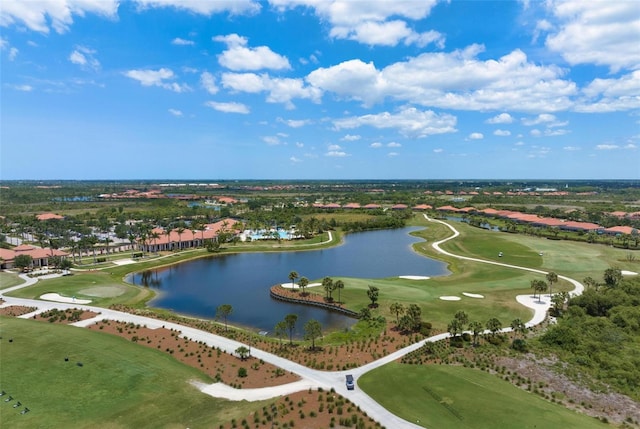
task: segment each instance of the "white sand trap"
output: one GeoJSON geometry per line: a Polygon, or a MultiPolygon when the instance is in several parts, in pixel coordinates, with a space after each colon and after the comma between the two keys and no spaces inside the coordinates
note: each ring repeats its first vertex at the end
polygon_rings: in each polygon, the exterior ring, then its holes
{"type": "Polygon", "coordinates": [[[450,301],[457,301],[461,300],[461,298],[457,296],[441,296],[439,297],[441,300],[450,301]]]}
{"type": "Polygon", "coordinates": [[[430,279],[430,277],[426,276],[404,275],[403,276],[399,276],[399,278],[403,279],[416,280],[425,280],[430,279]]]}
{"type": "Polygon", "coordinates": [[[117,265],[126,265],[135,263],[137,262],[131,259],[122,259],[120,260],[113,260],[112,262],[117,265]]]}
{"type": "Polygon", "coordinates": [[[81,299],[77,299],[70,297],[66,297],[62,296],[57,293],[48,293],[40,296],[40,299],[51,301],[67,303],[87,304],[91,303],[91,300],[81,299]]]}
{"type": "Polygon", "coordinates": [[[622,270],[621,273],[623,275],[629,276],[633,276],[638,275],[638,273],[630,271],[622,270]]]}
{"type": "MultiPolygon", "coordinates": [[[[285,288],[294,289],[298,289],[300,288],[298,284],[294,283],[282,283],[281,286],[285,288]]],[[[319,283],[311,283],[307,285],[306,288],[313,287],[321,286],[323,284],[319,283]]]]}
{"type": "Polygon", "coordinates": [[[473,298],[484,298],[484,295],[471,293],[463,292],[462,294],[465,296],[473,298]]]}

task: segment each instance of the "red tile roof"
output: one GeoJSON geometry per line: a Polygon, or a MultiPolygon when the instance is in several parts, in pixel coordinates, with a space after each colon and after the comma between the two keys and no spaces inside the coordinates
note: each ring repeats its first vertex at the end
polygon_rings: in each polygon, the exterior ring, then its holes
{"type": "Polygon", "coordinates": [[[63,219],[64,219],[64,216],[58,215],[54,213],[43,213],[36,216],[37,220],[42,221],[56,219],[56,220],[63,219]]]}

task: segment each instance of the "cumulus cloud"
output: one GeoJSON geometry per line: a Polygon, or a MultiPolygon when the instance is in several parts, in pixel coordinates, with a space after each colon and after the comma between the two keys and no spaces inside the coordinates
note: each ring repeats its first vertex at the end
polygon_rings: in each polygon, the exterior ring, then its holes
{"type": "Polygon", "coordinates": [[[572,146],[567,146],[563,147],[563,150],[568,151],[580,151],[581,149],[580,147],[572,146]]]}
{"type": "Polygon", "coordinates": [[[387,156],[392,157],[398,156],[398,153],[396,152],[389,152],[387,155],[387,156]]]}
{"type": "Polygon", "coordinates": [[[401,42],[408,44],[415,44],[422,47],[430,43],[434,43],[441,48],[445,37],[434,31],[419,33],[407,26],[407,20],[419,20],[428,16],[432,8],[437,2],[436,0],[410,1],[395,1],[373,2],[337,0],[320,1],[312,0],[270,0],[271,4],[280,10],[284,10],[301,6],[312,8],[319,17],[330,25],[330,36],[339,39],[347,39],[370,45],[394,46],[401,42]]]}
{"type": "Polygon", "coordinates": [[[177,109],[170,108],[169,110],[168,108],[168,112],[174,116],[179,117],[183,116],[183,112],[177,109]]]}
{"type": "Polygon", "coordinates": [[[292,156],[288,159],[293,163],[299,163],[303,161],[299,159],[294,156],[292,156]]]}
{"type": "Polygon", "coordinates": [[[384,145],[380,142],[373,142],[375,143],[371,143],[370,146],[372,148],[382,148],[383,146],[384,145]]]}
{"type": "Polygon", "coordinates": [[[437,153],[441,153],[445,150],[441,148],[436,148],[432,150],[434,151],[432,152],[437,153]]]}
{"type": "Polygon", "coordinates": [[[48,34],[52,28],[59,34],[68,31],[73,22],[74,16],[83,16],[87,14],[95,14],[111,18],[116,17],[119,4],[119,0],[81,0],[32,1],[16,0],[3,0],[0,10],[0,26],[23,25],[30,30],[48,34]]]}
{"type": "Polygon", "coordinates": [[[576,110],[580,112],[592,113],[597,112],[609,112],[640,109],[640,69],[616,78],[610,78],[608,79],[596,78],[581,90],[586,97],[577,104],[576,110]]]}
{"type": "Polygon", "coordinates": [[[9,60],[12,61],[16,58],[19,52],[20,51],[16,48],[10,45],[7,39],[1,38],[0,39],[0,50],[5,51],[5,49],[8,53],[7,55],[9,60]]]}
{"type": "Polygon", "coordinates": [[[311,121],[307,119],[308,120],[286,120],[282,118],[277,118],[277,121],[283,123],[292,128],[298,128],[302,127],[311,123],[311,121]]]}
{"type": "Polygon", "coordinates": [[[215,77],[211,73],[207,72],[203,72],[200,77],[200,83],[203,88],[210,94],[216,94],[219,89],[215,82],[215,77]]]}
{"type": "Polygon", "coordinates": [[[11,85],[6,85],[10,88],[18,91],[27,92],[31,92],[34,88],[30,85],[25,84],[19,85],[13,85],[9,84],[11,85]]]}
{"type": "Polygon", "coordinates": [[[567,72],[556,66],[540,66],[529,62],[523,51],[517,49],[498,59],[481,60],[477,57],[485,48],[480,45],[471,45],[464,49],[446,53],[427,52],[400,62],[393,63],[379,70],[372,62],[366,63],[357,59],[313,71],[306,78],[309,83],[322,90],[334,92],[338,97],[360,101],[366,106],[371,106],[388,98],[425,106],[450,109],[486,111],[491,109],[504,110],[547,112],[566,110],[574,104],[572,97],[579,93],[574,82],[561,78],[567,72]]]}
{"type": "Polygon", "coordinates": [[[613,144],[598,144],[600,145],[596,145],[596,149],[599,150],[613,150],[621,148],[617,145],[613,144]]]}
{"type": "Polygon", "coordinates": [[[346,141],[356,141],[361,139],[361,136],[359,135],[355,135],[347,134],[341,138],[341,140],[346,141]]]}
{"type": "Polygon", "coordinates": [[[486,123],[491,124],[507,124],[512,123],[514,119],[513,118],[510,114],[506,113],[502,113],[500,114],[495,116],[485,121],[486,123]]]}
{"type": "Polygon", "coordinates": [[[478,132],[473,132],[475,133],[471,133],[468,138],[471,140],[480,140],[484,138],[484,136],[483,134],[478,132]]]}
{"type": "Polygon", "coordinates": [[[100,63],[95,57],[96,51],[90,48],[82,46],[76,46],[75,50],[70,54],[68,58],[70,62],[79,66],[84,69],[89,69],[98,70],[100,67],[100,63]]]}
{"type": "Polygon", "coordinates": [[[309,99],[314,102],[319,102],[322,95],[322,91],[315,87],[305,84],[302,79],[284,78],[273,78],[266,74],[242,73],[224,73],[221,78],[222,85],[227,89],[241,92],[254,93],[266,92],[267,96],[266,101],[272,103],[282,103],[287,108],[291,109],[295,107],[292,100],[297,98],[304,99],[309,99]]]}
{"type": "Polygon", "coordinates": [[[510,136],[511,134],[511,132],[507,130],[498,129],[493,132],[494,135],[499,136],[504,136],[502,137],[510,136]]]}
{"type": "Polygon", "coordinates": [[[371,126],[375,128],[382,129],[395,128],[402,134],[409,137],[425,137],[432,135],[450,133],[457,131],[455,127],[457,120],[455,116],[448,114],[437,114],[432,111],[421,111],[412,107],[405,107],[395,113],[384,112],[377,114],[371,114],[360,116],[334,120],[334,125],[337,130],[344,129],[350,129],[362,126],[371,126]]]}
{"type": "Polygon", "coordinates": [[[330,157],[345,157],[349,155],[346,152],[342,151],[328,151],[325,155],[325,156],[330,157]]]}
{"type": "Polygon", "coordinates": [[[172,40],[171,44],[181,46],[191,46],[195,44],[195,42],[191,40],[184,39],[177,37],[172,40]]]}
{"type": "Polygon", "coordinates": [[[241,103],[233,102],[216,102],[210,101],[205,103],[205,105],[214,109],[221,112],[230,113],[249,114],[250,110],[247,106],[241,103]]]}
{"type": "MultiPolygon", "coordinates": [[[[142,8],[151,8],[168,7],[186,10],[195,13],[208,16],[218,13],[229,13],[233,15],[254,15],[261,11],[261,6],[258,1],[248,0],[217,0],[213,1],[191,0],[134,0],[142,8]]],[[[98,2],[103,0],[94,0],[98,2]]]]}
{"type": "Polygon", "coordinates": [[[174,82],[169,82],[176,77],[172,70],[166,68],[162,68],[157,70],[145,69],[130,70],[123,73],[126,76],[137,81],[144,86],[156,86],[179,93],[190,91],[192,89],[187,85],[174,82]]]}
{"type": "Polygon", "coordinates": [[[637,2],[631,1],[623,1],[611,2],[607,1],[553,0],[546,3],[555,22],[556,31],[549,34],[545,41],[546,45],[550,50],[560,53],[566,61],[573,65],[580,64],[593,64],[607,66],[614,72],[624,68],[637,69],[640,65],[640,49],[638,49],[638,34],[640,27],[640,16],[637,2]]]}
{"type": "Polygon", "coordinates": [[[537,116],[532,118],[523,118],[521,121],[523,125],[527,126],[531,126],[541,124],[548,124],[556,122],[557,120],[556,116],[552,114],[541,114],[537,116]]]}
{"type": "Polygon", "coordinates": [[[271,146],[274,146],[279,145],[283,143],[278,136],[265,136],[261,138],[264,142],[271,146]]]}
{"type": "Polygon", "coordinates": [[[400,143],[395,142],[391,142],[387,144],[387,147],[392,148],[398,148],[402,146],[400,143]]]}
{"type": "Polygon", "coordinates": [[[252,71],[265,69],[280,70],[287,70],[292,69],[287,58],[276,53],[266,46],[261,46],[253,48],[247,47],[248,40],[245,38],[236,34],[231,34],[224,36],[214,36],[213,40],[227,44],[227,50],[223,51],[218,57],[219,64],[231,70],[238,71],[252,71]]]}

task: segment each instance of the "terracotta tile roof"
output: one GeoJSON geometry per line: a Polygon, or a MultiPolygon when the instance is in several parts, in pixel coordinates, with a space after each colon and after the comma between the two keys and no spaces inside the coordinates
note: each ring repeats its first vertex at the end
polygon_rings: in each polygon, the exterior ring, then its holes
{"type": "Polygon", "coordinates": [[[54,213],[43,213],[36,216],[37,220],[42,221],[56,219],[56,220],[63,219],[64,219],[64,216],[58,215],[54,213]]]}
{"type": "Polygon", "coordinates": [[[378,209],[382,207],[378,204],[376,204],[370,203],[372,204],[368,204],[363,207],[365,209],[378,209]]]}
{"type": "Polygon", "coordinates": [[[361,208],[361,205],[359,203],[355,203],[349,203],[344,205],[343,208],[346,209],[357,209],[361,208]]]}
{"type": "Polygon", "coordinates": [[[638,233],[638,230],[632,227],[628,226],[616,226],[604,229],[604,232],[612,234],[626,234],[631,235],[635,230],[635,233],[638,233]]]}
{"type": "Polygon", "coordinates": [[[418,210],[429,210],[433,208],[431,205],[425,204],[421,204],[413,207],[413,209],[418,210]]]}
{"type": "Polygon", "coordinates": [[[391,209],[396,210],[401,210],[406,209],[409,207],[405,204],[396,204],[391,207],[391,209]]]}

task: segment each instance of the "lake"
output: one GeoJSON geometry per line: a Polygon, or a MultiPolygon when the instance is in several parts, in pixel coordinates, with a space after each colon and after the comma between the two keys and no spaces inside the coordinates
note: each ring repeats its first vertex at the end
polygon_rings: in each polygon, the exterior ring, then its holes
{"type": "MultiPolygon", "coordinates": [[[[132,274],[126,280],[132,283],[150,287],[161,293],[149,304],[154,307],[168,309],[181,314],[204,318],[214,318],[217,307],[222,304],[232,304],[233,312],[228,319],[228,323],[248,327],[256,331],[273,331],[273,327],[289,313],[297,313],[296,336],[302,336],[304,323],[310,319],[317,319],[325,329],[341,329],[350,327],[356,321],[352,318],[323,309],[278,301],[270,297],[269,290],[274,284],[289,283],[289,272],[294,271],[312,281],[320,281],[324,277],[383,278],[403,275],[436,276],[449,274],[445,263],[420,256],[412,250],[411,245],[422,240],[408,234],[421,228],[407,227],[398,229],[361,232],[347,235],[343,244],[332,248],[313,251],[225,254],[188,261],[168,267],[132,274]]],[[[344,287],[350,287],[347,280],[344,287]]]]}

